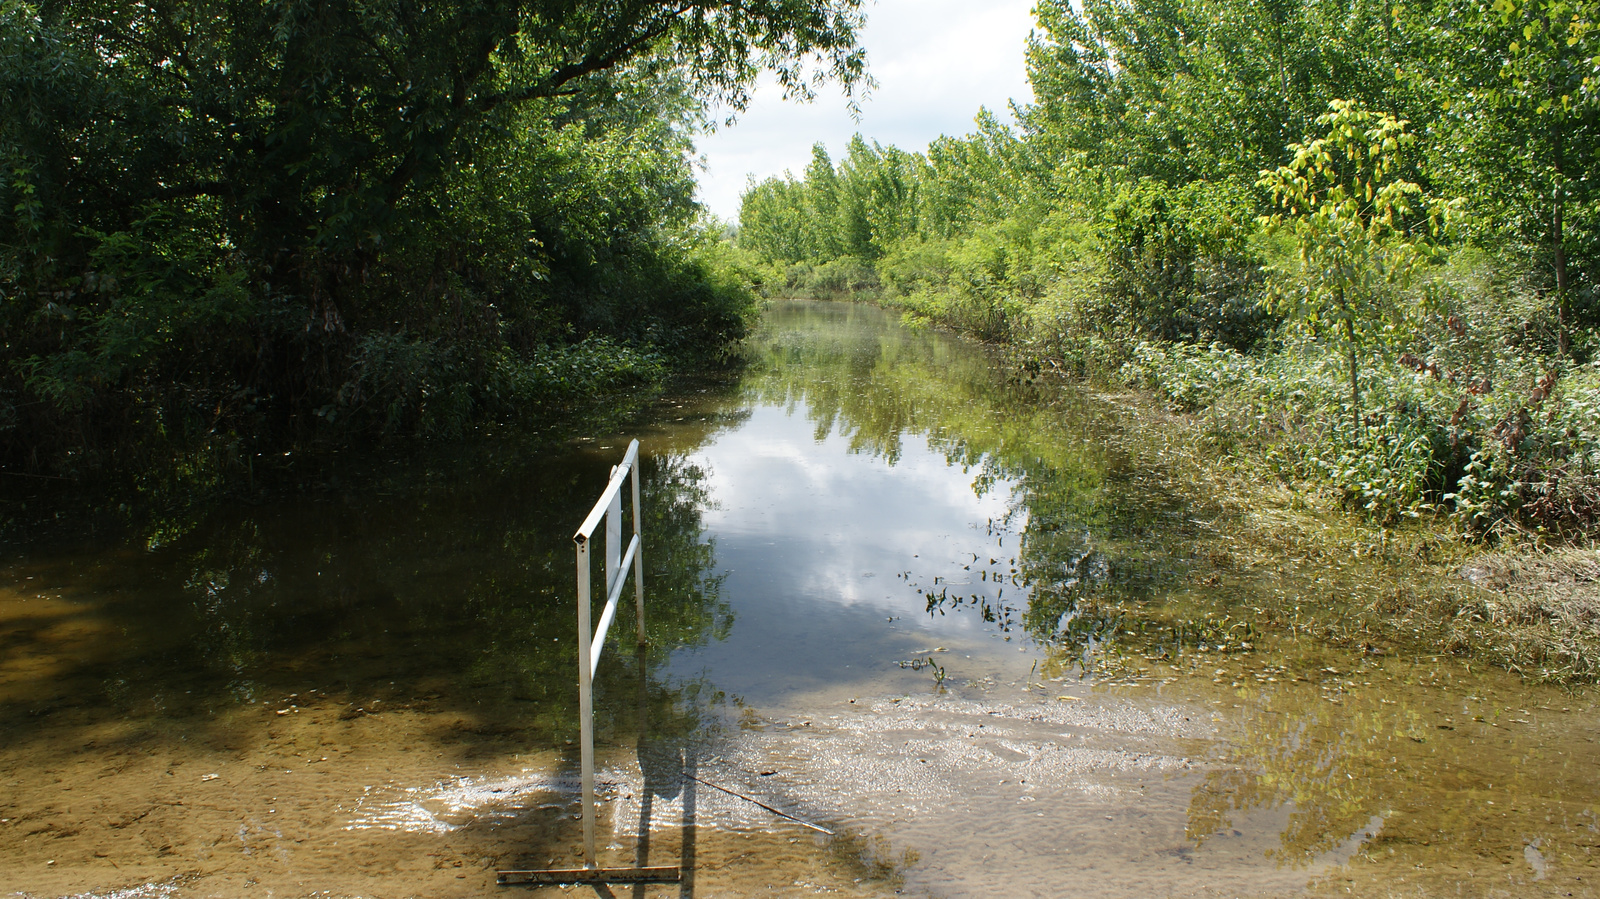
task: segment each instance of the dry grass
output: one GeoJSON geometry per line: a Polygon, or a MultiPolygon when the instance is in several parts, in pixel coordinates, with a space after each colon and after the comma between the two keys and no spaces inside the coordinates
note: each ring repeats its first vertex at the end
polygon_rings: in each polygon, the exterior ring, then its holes
{"type": "Polygon", "coordinates": [[[1470,583],[1504,595],[1510,603],[1529,614],[1568,621],[1577,627],[1600,628],[1600,549],[1565,548],[1541,552],[1530,549],[1512,553],[1500,552],[1480,556],[1461,568],[1461,576],[1470,583]]]}
{"type": "Polygon", "coordinates": [[[1457,614],[1459,636],[1497,646],[1498,661],[1513,669],[1548,681],[1600,681],[1600,552],[1592,548],[1545,548],[1526,546],[1480,555],[1457,568],[1455,573],[1472,587],[1457,614]]]}

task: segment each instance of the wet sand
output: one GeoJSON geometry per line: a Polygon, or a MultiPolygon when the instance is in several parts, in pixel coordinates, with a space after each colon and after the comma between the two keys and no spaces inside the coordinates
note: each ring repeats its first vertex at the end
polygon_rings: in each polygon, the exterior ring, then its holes
{"type": "MultiPolygon", "coordinates": [[[[1287,846],[1297,815],[1328,812],[1314,785],[1302,785],[1304,806],[1274,801],[1242,807],[1229,792],[1212,820],[1203,807],[1212,790],[1250,772],[1227,713],[1209,703],[1165,701],[1151,688],[1119,690],[1035,682],[1026,692],[1010,685],[871,699],[837,700],[804,713],[744,714],[738,727],[711,741],[630,739],[602,747],[602,865],[692,865],[686,886],[614,887],[613,894],[732,896],[833,895],[1202,896],[1379,895],[1592,895],[1600,879],[1600,833],[1586,801],[1563,801],[1559,780],[1497,817],[1451,810],[1452,784],[1432,785],[1438,802],[1388,809],[1331,846],[1287,846]],[[1425,836],[1460,813],[1459,824],[1480,830],[1477,852],[1425,836]],[[751,799],[836,834],[830,837],[776,815],[751,799]],[[1568,820],[1539,822],[1559,808],[1568,820]]],[[[159,729],[63,708],[45,714],[39,743],[1,753],[0,860],[5,892],[29,897],[476,896],[526,890],[495,885],[495,870],[581,865],[576,778],[562,751],[523,753],[455,739],[485,722],[420,700],[363,702],[324,696],[287,696],[220,715],[173,719],[159,729]]],[[[525,891],[550,897],[594,889],[548,887],[525,891]]],[[[1393,738],[1418,748],[1427,745],[1402,732],[1393,738]]],[[[1277,697],[1292,710],[1303,697],[1277,697]]],[[[1572,746],[1545,745],[1547,757],[1572,746]]]]}

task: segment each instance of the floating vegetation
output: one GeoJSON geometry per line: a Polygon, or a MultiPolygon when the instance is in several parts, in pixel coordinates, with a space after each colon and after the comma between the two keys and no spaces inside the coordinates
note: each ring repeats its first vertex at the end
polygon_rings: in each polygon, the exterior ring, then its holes
{"type": "Polygon", "coordinates": [[[942,686],[946,676],[946,669],[937,663],[931,655],[926,658],[916,658],[896,661],[897,666],[902,669],[909,669],[915,671],[919,671],[925,668],[931,669],[934,677],[936,687],[942,686]]]}

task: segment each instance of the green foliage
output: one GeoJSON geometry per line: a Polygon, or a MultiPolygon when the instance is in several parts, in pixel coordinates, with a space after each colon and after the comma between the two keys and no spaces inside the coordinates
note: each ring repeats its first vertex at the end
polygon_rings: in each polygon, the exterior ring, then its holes
{"type": "Polygon", "coordinates": [[[879,285],[878,272],[873,266],[854,256],[843,256],[816,265],[806,262],[796,262],[785,269],[780,293],[785,296],[830,299],[856,298],[874,295],[879,285]]]}
{"type": "Polygon", "coordinates": [[[894,241],[919,232],[921,183],[928,165],[922,156],[866,143],[858,134],[851,142],[846,159],[835,167],[823,145],[816,145],[804,180],[797,181],[791,176],[751,184],[742,198],[739,245],[771,263],[797,263],[826,264],[845,257],[869,261],[879,258],[894,241]]]}
{"type": "Polygon", "coordinates": [[[1590,424],[1581,423],[1595,389],[1584,365],[1600,334],[1600,104],[1596,104],[1600,32],[1591,0],[1448,0],[1406,7],[1372,0],[1334,6],[1291,0],[1045,0],[1026,52],[1033,95],[1009,128],[983,110],[971,135],[938,138],[919,155],[857,139],[837,166],[819,147],[805,175],[753,185],[746,197],[741,244],[788,273],[786,290],[836,295],[843,289],[903,309],[910,318],[1009,345],[1025,378],[1046,370],[1114,377],[1161,393],[1175,409],[1207,417],[1221,445],[1247,444],[1281,462],[1287,477],[1326,485],[1353,510],[1381,521],[1444,513],[1475,532],[1586,533],[1600,513],[1590,424]],[[874,269],[875,275],[838,279],[830,265],[874,269]]]}
{"type": "Polygon", "coordinates": [[[771,69],[788,94],[808,95],[829,78],[851,89],[864,75],[857,0],[696,0],[674,5],[556,0],[453,0],[448,3],[188,0],[164,4],[0,0],[0,461],[39,469],[94,468],[127,446],[180,448],[212,439],[266,443],[374,431],[459,432],[473,416],[507,408],[492,399],[491,372],[531,365],[572,345],[702,358],[742,330],[753,294],[697,219],[689,137],[714,102],[741,109],[757,73],[771,69]]]}
{"type": "Polygon", "coordinates": [[[1063,193],[1099,188],[1106,180],[1129,184],[1148,177],[1174,186],[1197,180],[1224,181],[1281,164],[1286,146],[1306,134],[1330,100],[1340,97],[1389,102],[1408,93],[1397,81],[1395,61],[1402,47],[1393,34],[1390,5],[1366,0],[1336,6],[1285,0],[1105,0],[1045,0],[1036,9],[1039,25],[1028,45],[1028,64],[1035,100],[1022,116],[1027,132],[1054,166],[1052,179],[1063,193]]]}
{"type": "Polygon", "coordinates": [[[1121,373],[1124,382],[1156,392],[1176,410],[1198,414],[1211,421],[1219,440],[1248,443],[1286,463],[1296,477],[1329,485],[1350,509],[1381,522],[1440,513],[1470,533],[1526,532],[1568,539],[1591,531],[1600,511],[1600,417],[1600,370],[1590,365],[1558,374],[1559,362],[1549,358],[1507,356],[1494,335],[1467,325],[1468,316],[1492,322],[1488,301],[1480,297],[1419,323],[1416,339],[1426,353],[1370,359],[1362,429],[1347,427],[1348,408],[1343,402],[1345,360],[1333,348],[1310,342],[1289,343],[1277,352],[1242,354],[1219,345],[1207,348],[1159,343],[1139,344],[1121,373]]]}
{"type": "Polygon", "coordinates": [[[1014,233],[1010,221],[983,227],[959,241],[905,242],[879,266],[892,286],[887,302],[904,307],[914,316],[961,330],[986,341],[1008,341],[1023,331],[1028,303],[1023,298],[1032,295],[1037,283],[1031,246],[1014,233]]]}
{"type": "Polygon", "coordinates": [[[1275,318],[1262,307],[1262,265],[1249,241],[1255,210],[1254,193],[1237,180],[1220,183],[1197,181],[1176,188],[1147,178],[1119,186],[1104,209],[1102,231],[1110,278],[1106,286],[1107,299],[1132,333],[1164,339],[1197,342],[1220,341],[1237,349],[1246,349],[1268,334],[1275,318]]]}
{"type": "Polygon", "coordinates": [[[1509,529],[1530,529],[1542,535],[1562,536],[1588,532],[1600,514],[1600,417],[1600,371],[1591,364],[1558,380],[1550,370],[1540,375],[1529,392],[1493,409],[1485,425],[1489,434],[1474,450],[1453,492],[1447,496],[1472,529],[1492,533],[1509,529]]]}
{"type": "Polygon", "coordinates": [[[1600,169],[1600,106],[1596,104],[1594,59],[1600,58],[1600,12],[1593,3],[1562,0],[1497,0],[1491,3],[1458,4],[1442,9],[1417,32],[1428,37],[1430,66],[1424,73],[1441,96],[1440,138],[1432,148],[1432,173],[1467,198],[1474,215],[1467,221],[1477,240],[1519,261],[1553,306],[1560,326],[1558,341],[1563,353],[1570,355],[1581,328],[1600,325],[1600,308],[1594,299],[1600,278],[1600,231],[1595,228],[1600,201],[1595,185],[1600,169]]]}
{"type": "Polygon", "coordinates": [[[1426,254],[1422,227],[1436,236],[1449,205],[1425,196],[1419,185],[1402,177],[1402,151],[1416,140],[1406,123],[1349,101],[1336,100],[1318,121],[1326,136],[1293,147],[1292,161],[1262,175],[1260,185],[1271,192],[1280,210],[1262,221],[1269,230],[1283,229],[1293,236],[1298,264],[1264,300],[1269,309],[1288,316],[1316,338],[1330,342],[1349,361],[1350,408],[1360,431],[1359,361],[1370,343],[1388,340],[1415,318],[1415,310],[1399,300],[1401,291],[1410,286],[1426,254]]]}
{"type": "Polygon", "coordinates": [[[1401,516],[1414,517],[1431,508],[1429,489],[1438,462],[1433,434],[1428,433],[1427,422],[1396,416],[1384,416],[1373,426],[1364,429],[1353,438],[1335,444],[1310,460],[1328,482],[1340,491],[1346,507],[1359,510],[1381,521],[1389,521],[1401,516]]]}

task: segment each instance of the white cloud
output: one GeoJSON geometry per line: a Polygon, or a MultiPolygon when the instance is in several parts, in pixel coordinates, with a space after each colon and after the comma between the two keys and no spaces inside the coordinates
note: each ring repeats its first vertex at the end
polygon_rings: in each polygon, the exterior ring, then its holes
{"type": "Polygon", "coordinates": [[[979,4],[966,0],[879,0],[867,9],[867,24],[861,36],[878,87],[862,100],[860,122],[851,119],[845,98],[834,88],[826,88],[812,104],[786,102],[770,78],[758,85],[749,108],[734,126],[700,138],[696,143],[707,164],[700,177],[700,197],[717,216],[733,221],[748,174],[762,179],[789,171],[798,175],[809,162],[813,143],[822,142],[837,161],[857,131],[869,140],[917,151],[939,136],[968,134],[980,106],[1005,115],[1010,101],[1027,102],[1031,97],[1024,64],[1025,41],[1033,25],[1030,0],[993,0],[979,4]]]}
{"type": "MultiPolygon", "coordinates": [[[[982,525],[1006,517],[1015,484],[1001,479],[980,493],[974,488],[974,473],[952,465],[919,434],[901,433],[901,456],[892,464],[871,452],[851,453],[849,439],[837,423],[821,438],[803,406],[793,410],[778,405],[760,405],[742,428],[718,436],[695,457],[710,474],[706,487],[719,502],[703,512],[702,522],[717,542],[719,564],[740,571],[752,555],[761,586],[746,583],[743,600],[775,590],[785,596],[802,595],[839,605],[871,604],[897,616],[921,614],[926,603],[911,581],[901,582],[890,575],[898,567],[945,575],[960,574],[968,553],[1004,551],[982,525]]],[[[958,615],[951,625],[982,627],[958,615]]]]}

